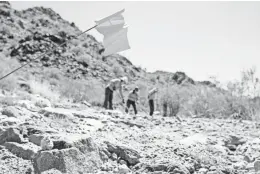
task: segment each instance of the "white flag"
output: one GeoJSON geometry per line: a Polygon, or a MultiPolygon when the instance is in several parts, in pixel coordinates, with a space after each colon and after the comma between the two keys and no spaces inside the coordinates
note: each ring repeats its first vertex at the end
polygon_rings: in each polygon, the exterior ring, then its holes
{"type": "Polygon", "coordinates": [[[122,14],[124,11],[124,9],[120,11],[105,18],[98,21],[95,21],[97,25],[96,29],[97,29],[98,32],[104,35],[103,43],[105,48],[104,56],[105,54],[105,56],[122,51],[126,50],[130,48],[127,36],[127,28],[125,28],[125,23],[124,18],[122,15],[122,14]]]}
{"type": "Polygon", "coordinates": [[[125,23],[124,18],[122,15],[122,13],[125,11],[123,10],[122,10],[118,12],[105,18],[98,21],[95,21],[98,26],[96,27],[97,31],[104,35],[110,34],[116,32],[120,30],[124,27],[125,23]]]}
{"type": "Polygon", "coordinates": [[[128,41],[127,34],[128,28],[124,28],[119,31],[111,35],[107,36],[104,37],[104,41],[103,43],[105,48],[104,55],[106,56],[115,53],[120,52],[125,50],[130,49],[129,43],[128,41]]]}

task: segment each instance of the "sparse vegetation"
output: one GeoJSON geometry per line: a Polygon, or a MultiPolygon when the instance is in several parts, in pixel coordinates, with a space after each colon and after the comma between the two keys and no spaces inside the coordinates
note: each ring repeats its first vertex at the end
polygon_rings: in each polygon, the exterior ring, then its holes
{"type": "MultiPolygon", "coordinates": [[[[10,73],[13,69],[18,67],[18,65],[19,65],[17,61],[13,59],[7,58],[2,54],[0,52],[0,77],[2,77],[8,73],[10,73]]],[[[17,80],[18,78],[17,73],[13,73],[15,74],[10,75],[10,77],[2,80],[0,82],[0,89],[5,90],[14,91],[17,87],[17,80]]]]}

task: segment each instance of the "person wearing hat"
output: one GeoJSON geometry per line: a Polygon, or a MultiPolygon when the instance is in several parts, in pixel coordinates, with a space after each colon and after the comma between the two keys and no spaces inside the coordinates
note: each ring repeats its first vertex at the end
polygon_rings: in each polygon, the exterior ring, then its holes
{"type": "Polygon", "coordinates": [[[126,77],[121,77],[123,78],[112,79],[108,85],[106,86],[105,91],[105,98],[103,107],[107,109],[113,110],[113,91],[117,90],[118,88],[123,104],[124,102],[124,98],[123,94],[122,89],[123,84],[127,84],[128,80],[128,78],[126,77]]]}
{"type": "Polygon", "coordinates": [[[148,96],[150,111],[150,116],[152,116],[154,111],[154,103],[155,95],[158,91],[158,89],[156,88],[154,88],[148,92],[148,96]]]}
{"type": "Polygon", "coordinates": [[[134,109],[135,115],[137,114],[136,104],[139,98],[138,93],[139,89],[138,87],[134,87],[136,88],[130,92],[128,96],[127,104],[126,105],[125,112],[128,113],[128,108],[129,110],[130,105],[132,105],[134,109]]]}

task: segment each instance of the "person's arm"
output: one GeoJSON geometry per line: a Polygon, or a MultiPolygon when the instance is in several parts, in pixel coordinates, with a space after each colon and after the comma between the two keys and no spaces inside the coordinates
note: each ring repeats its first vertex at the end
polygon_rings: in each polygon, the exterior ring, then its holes
{"type": "Polygon", "coordinates": [[[123,103],[124,103],[124,98],[122,90],[122,85],[120,85],[119,90],[123,103]]]}

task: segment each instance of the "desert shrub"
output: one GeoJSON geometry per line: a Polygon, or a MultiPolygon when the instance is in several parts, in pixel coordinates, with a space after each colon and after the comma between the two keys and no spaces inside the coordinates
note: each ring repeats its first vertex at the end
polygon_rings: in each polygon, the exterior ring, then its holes
{"type": "Polygon", "coordinates": [[[11,28],[5,25],[1,25],[3,26],[0,26],[0,33],[2,33],[4,35],[11,35],[12,32],[11,28]]]}
{"type": "Polygon", "coordinates": [[[71,45],[74,45],[76,47],[80,45],[80,41],[76,39],[73,39],[69,42],[73,44],[71,45]]]}
{"type": "Polygon", "coordinates": [[[52,89],[51,85],[46,81],[39,81],[32,79],[28,81],[30,82],[29,83],[31,91],[33,94],[37,94],[46,98],[50,100],[51,101],[58,101],[60,97],[60,95],[57,90],[52,89]]]}
{"type": "Polygon", "coordinates": [[[160,101],[163,112],[164,117],[165,116],[169,115],[170,116],[176,116],[178,113],[180,109],[180,97],[178,93],[178,87],[174,86],[170,87],[163,88],[160,96],[160,101]]]}
{"type": "MultiPolygon", "coordinates": [[[[0,54],[0,77],[2,77],[7,74],[11,72],[13,70],[19,66],[19,63],[15,60],[10,58],[6,58],[3,54],[0,54]]],[[[1,80],[0,83],[0,89],[11,91],[15,90],[18,86],[17,85],[17,72],[16,72],[1,80]]]]}
{"type": "Polygon", "coordinates": [[[44,70],[44,72],[45,78],[49,79],[53,79],[60,80],[61,78],[61,71],[57,68],[50,68],[52,67],[49,68],[44,70]]]}
{"type": "Polygon", "coordinates": [[[67,79],[63,79],[61,83],[60,84],[59,89],[61,96],[73,100],[73,102],[78,102],[87,101],[93,105],[96,105],[101,106],[103,102],[103,98],[102,95],[104,90],[102,85],[100,82],[91,80],[82,81],[67,79]]]}
{"type": "Polygon", "coordinates": [[[123,76],[124,72],[123,68],[116,64],[114,66],[113,64],[112,70],[116,77],[120,77],[123,76]]]}
{"type": "Polygon", "coordinates": [[[84,48],[80,46],[75,46],[77,47],[73,47],[71,51],[78,56],[80,56],[84,54],[84,48]]]}
{"type": "Polygon", "coordinates": [[[15,99],[12,97],[0,97],[0,103],[1,105],[10,106],[15,106],[16,102],[15,104],[15,99]]]}

